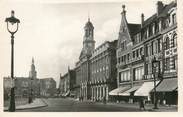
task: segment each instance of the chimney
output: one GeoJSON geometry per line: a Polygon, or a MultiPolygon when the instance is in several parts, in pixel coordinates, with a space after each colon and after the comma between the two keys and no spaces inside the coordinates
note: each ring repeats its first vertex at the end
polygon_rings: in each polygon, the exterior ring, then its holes
{"type": "Polygon", "coordinates": [[[158,1],[157,4],[157,15],[159,15],[162,11],[164,6],[162,2],[163,1],[158,1]]]}
{"type": "Polygon", "coordinates": [[[143,27],[144,19],[144,14],[142,12],[141,17],[141,29],[143,27]]]}

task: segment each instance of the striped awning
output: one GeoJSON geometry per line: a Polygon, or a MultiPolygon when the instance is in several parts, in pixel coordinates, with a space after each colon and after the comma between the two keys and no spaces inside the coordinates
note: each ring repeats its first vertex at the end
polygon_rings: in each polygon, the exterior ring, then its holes
{"type": "Polygon", "coordinates": [[[130,88],[129,86],[125,86],[123,87],[119,87],[109,92],[109,95],[116,96],[120,94],[118,93],[122,93],[130,88]]]}
{"type": "Polygon", "coordinates": [[[133,87],[129,89],[122,93],[119,93],[119,95],[126,96],[130,96],[131,93],[139,89],[141,86],[133,86],[133,87]]]}
{"type": "MultiPolygon", "coordinates": [[[[177,90],[178,86],[178,83],[177,78],[170,78],[162,80],[162,82],[156,87],[156,91],[159,92],[169,92],[177,90]]],[[[152,92],[154,91],[153,89],[152,92]]]]}
{"type": "MultiPolygon", "coordinates": [[[[154,82],[153,81],[151,82],[144,82],[142,86],[134,93],[134,96],[149,96],[149,94],[154,87],[154,82]]],[[[160,81],[156,81],[156,87],[157,85],[159,82],[160,81]]]]}

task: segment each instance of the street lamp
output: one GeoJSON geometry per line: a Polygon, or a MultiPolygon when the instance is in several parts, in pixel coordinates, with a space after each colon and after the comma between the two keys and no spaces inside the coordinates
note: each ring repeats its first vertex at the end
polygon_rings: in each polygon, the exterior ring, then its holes
{"type": "Polygon", "coordinates": [[[11,74],[12,82],[11,93],[9,110],[10,112],[14,112],[15,110],[15,96],[14,91],[15,87],[14,78],[14,35],[18,30],[19,25],[20,21],[20,20],[14,17],[14,11],[11,11],[11,17],[5,19],[5,21],[7,24],[7,29],[8,31],[11,35],[11,74]],[[10,23],[13,27],[14,24],[16,24],[16,26],[15,30],[11,30],[9,26],[10,23]]]}
{"type": "Polygon", "coordinates": [[[153,68],[154,82],[154,105],[153,109],[158,109],[157,105],[156,92],[156,77],[160,76],[159,75],[159,69],[160,61],[156,60],[156,58],[153,58],[152,63],[153,68]]]}

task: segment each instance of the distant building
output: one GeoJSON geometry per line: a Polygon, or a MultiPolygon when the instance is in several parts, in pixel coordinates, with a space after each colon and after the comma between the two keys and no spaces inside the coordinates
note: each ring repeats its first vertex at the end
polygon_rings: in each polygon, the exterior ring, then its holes
{"type": "Polygon", "coordinates": [[[40,92],[40,95],[43,97],[54,97],[56,93],[56,81],[52,78],[43,78],[45,79],[40,79],[40,90],[39,88],[40,92]]]}
{"type": "MultiPolygon", "coordinates": [[[[52,96],[55,89],[56,91],[56,83],[53,78],[46,78],[38,79],[37,76],[37,72],[35,68],[34,61],[33,57],[32,60],[31,69],[29,73],[29,77],[14,77],[15,79],[15,97],[19,98],[20,97],[29,97],[32,90],[33,97],[35,97],[46,96],[44,95],[52,96]],[[42,93],[45,92],[47,93],[42,93]],[[47,91],[48,90],[50,91],[47,91]]],[[[11,78],[9,77],[4,77],[3,82],[4,82],[3,87],[4,85],[4,98],[7,99],[9,98],[11,86],[11,78]]]]}
{"type": "Polygon", "coordinates": [[[74,87],[76,83],[76,79],[75,72],[74,68],[73,70],[68,67],[68,72],[62,76],[63,75],[60,75],[60,79],[59,90],[60,91],[59,95],[64,97],[68,96],[72,96],[72,97],[76,96],[76,92],[74,88],[74,87]]]}

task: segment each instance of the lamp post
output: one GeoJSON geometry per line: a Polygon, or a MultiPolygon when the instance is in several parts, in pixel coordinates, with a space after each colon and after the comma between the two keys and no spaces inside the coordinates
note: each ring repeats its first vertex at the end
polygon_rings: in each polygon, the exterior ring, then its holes
{"type": "Polygon", "coordinates": [[[30,81],[30,91],[28,103],[32,103],[33,99],[32,100],[33,96],[32,93],[33,91],[32,86],[32,82],[33,78],[31,76],[30,81]]]}
{"type": "Polygon", "coordinates": [[[156,77],[158,77],[159,71],[159,67],[160,61],[156,60],[156,59],[155,57],[152,61],[153,68],[154,82],[154,105],[153,109],[158,109],[157,105],[156,92],[156,77]]]}
{"type": "Polygon", "coordinates": [[[10,112],[14,112],[15,110],[15,96],[14,91],[15,87],[14,74],[14,35],[18,30],[19,25],[20,21],[19,19],[15,18],[14,13],[14,11],[11,11],[11,17],[5,19],[5,21],[7,24],[7,29],[8,31],[11,35],[11,71],[12,85],[11,89],[10,102],[9,110],[10,112]],[[10,23],[13,27],[14,24],[16,24],[16,26],[15,30],[11,29],[9,26],[10,23]]]}

